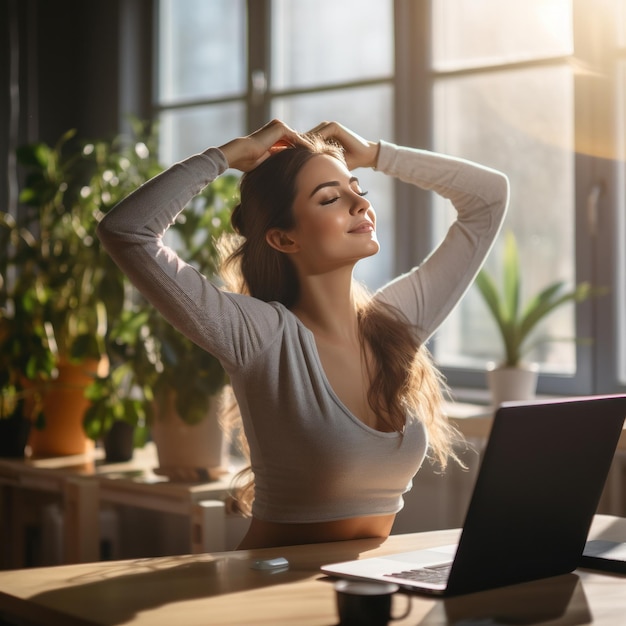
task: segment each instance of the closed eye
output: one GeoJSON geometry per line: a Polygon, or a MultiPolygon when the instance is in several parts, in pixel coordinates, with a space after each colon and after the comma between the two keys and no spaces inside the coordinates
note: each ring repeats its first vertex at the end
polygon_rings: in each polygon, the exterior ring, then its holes
{"type": "MultiPolygon", "coordinates": [[[[340,199],[340,196],[338,196],[322,201],[320,204],[323,206],[331,205],[335,202],[340,199]]],[[[364,197],[368,194],[368,191],[360,191],[356,192],[359,196],[364,197]]]]}

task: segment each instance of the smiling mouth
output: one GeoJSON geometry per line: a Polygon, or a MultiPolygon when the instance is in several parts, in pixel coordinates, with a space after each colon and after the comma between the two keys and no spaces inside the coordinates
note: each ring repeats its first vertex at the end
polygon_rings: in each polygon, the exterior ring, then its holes
{"type": "Polygon", "coordinates": [[[374,225],[370,222],[363,222],[353,229],[347,232],[352,234],[370,233],[374,231],[374,225]]]}

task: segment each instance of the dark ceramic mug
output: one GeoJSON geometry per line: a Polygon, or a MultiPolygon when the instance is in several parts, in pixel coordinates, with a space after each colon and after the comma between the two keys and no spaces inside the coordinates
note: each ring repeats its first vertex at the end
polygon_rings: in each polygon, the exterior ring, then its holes
{"type": "Polygon", "coordinates": [[[358,581],[340,580],[335,583],[336,600],[340,626],[386,626],[390,620],[403,619],[409,615],[411,607],[411,598],[407,596],[407,608],[403,615],[392,616],[391,611],[393,594],[399,590],[399,585],[392,583],[362,582],[358,581]]]}

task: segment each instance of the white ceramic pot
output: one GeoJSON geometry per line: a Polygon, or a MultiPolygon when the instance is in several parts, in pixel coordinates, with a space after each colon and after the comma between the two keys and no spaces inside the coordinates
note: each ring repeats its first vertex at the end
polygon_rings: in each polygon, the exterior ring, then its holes
{"type": "Polygon", "coordinates": [[[501,367],[490,364],[486,372],[488,387],[490,391],[493,406],[498,407],[502,402],[515,401],[524,401],[533,399],[536,394],[538,375],[538,368],[534,365],[528,365],[517,367],[501,367]]]}
{"type": "Polygon", "coordinates": [[[212,396],[207,416],[197,424],[189,425],[180,418],[175,408],[175,397],[173,393],[167,395],[155,404],[155,419],[151,426],[152,437],[157,449],[159,466],[154,472],[168,477],[172,480],[196,482],[214,479],[226,470],[228,463],[228,443],[219,422],[219,410],[222,394],[212,396]]]}

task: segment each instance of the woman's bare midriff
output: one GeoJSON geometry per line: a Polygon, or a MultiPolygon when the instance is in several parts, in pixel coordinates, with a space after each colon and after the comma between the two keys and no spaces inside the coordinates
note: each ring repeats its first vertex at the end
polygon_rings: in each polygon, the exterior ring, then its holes
{"type": "Polygon", "coordinates": [[[252,549],[293,545],[371,538],[384,538],[388,537],[395,518],[395,514],[360,517],[325,522],[305,523],[280,523],[263,521],[252,517],[249,530],[237,549],[252,549]]]}

